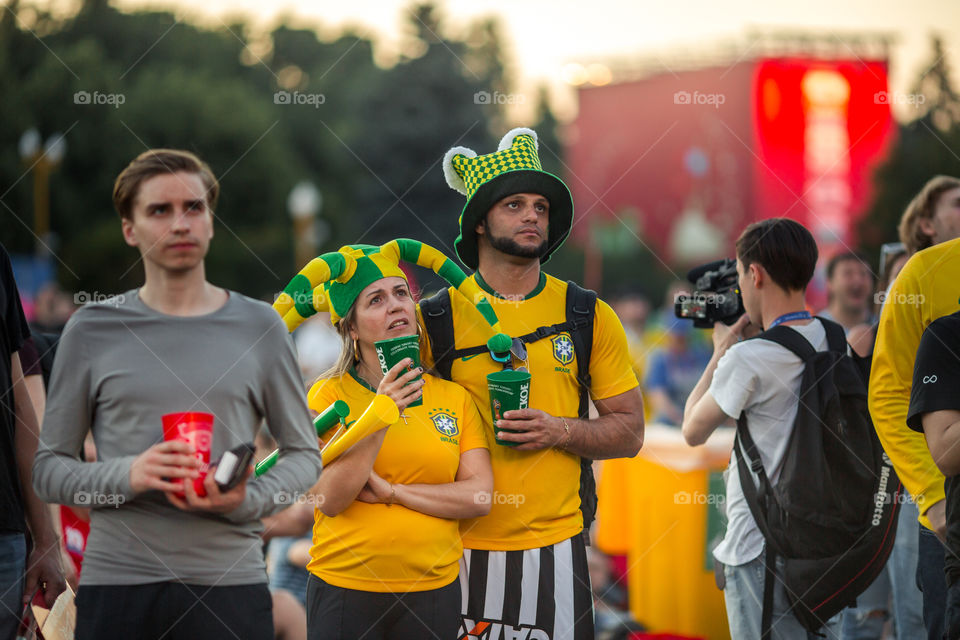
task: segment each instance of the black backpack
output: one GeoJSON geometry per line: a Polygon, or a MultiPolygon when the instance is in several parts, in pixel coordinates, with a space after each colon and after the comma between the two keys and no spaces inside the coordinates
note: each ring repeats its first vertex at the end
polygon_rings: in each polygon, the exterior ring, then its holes
{"type": "Polygon", "coordinates": [[[828,339],[828,351],[817,352],[801,334],[787,326],[777,326],[753,338],[772,341],[795,353],[804,363],[798,410],[776,487],[771,487],[743,414],[739,417],[734,451],[738,461],[739,477],[747,503],[766,543],[762,638],[769,637],[772,615],[775,564],[778,557],[785,559],[783,579],[792,615],[812,633],[845,608],[852,605],[883,569],[894,544],[902,485],[882,448],[869,416],[863,364],[847,354],[847,344],[842,326],[819,317],[828,339]],[[748,470],[758,475],[756,483],[748,470]]]}
{"type": "MultiPolygon", "coordinates": [[[[597,295],[594,291],[583,288],[568,280],[565,304],[565,321],[558,324],[540,327],[532,332],[514,339],[527,344],[564,332],[570,335],[577,364],[579,391],[578,418],[587,419],[589,415],[589,396],[590,382],[589,367],[592,348],[595,307],[597,295]]],[[[453,362],[458,358],[485,353],[488,347],[481,345],[459,349],[455,348],[455,336],[448,289],[443,289],[436,294],[419,302],[423,320],[430,341],[436,373],[441,377],[450,381],[453,362]]],[[[592,469],[592,459],[581,458],[580,487],[579,491],[584,529],[584,539],[588,541],[589,529],[595,517],[597,506],[596,484],[592,469]]]]}

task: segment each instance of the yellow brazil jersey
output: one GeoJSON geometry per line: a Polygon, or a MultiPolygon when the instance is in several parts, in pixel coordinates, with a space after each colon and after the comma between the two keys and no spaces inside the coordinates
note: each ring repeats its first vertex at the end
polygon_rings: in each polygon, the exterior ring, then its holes
{"type": "MultiPolygon", "coordinates": [[[[552,448],[539,451],[520,451],[494,442],[486,376],[500,368],[487,354],[458,358],[452,365],[452,379],[468,390],[476,402],[491,442],[491,456],[494,475],[494,492],[489,516],[461,521],[461,531],[466,548],[486,550],[514,550],[535,548],[554,544],[579,533],[583,527],[579,493],[581,466],[578,456],[552,448]]],[[[577,417],[580,387],[576,381],[577,363],[569,334],[562,333],[527,344],[529,370],[531,374],[529,406],[556,416],[577,417]]],[[[612,309],[599,299],[596,304],[590,369],[592,399],[605,399],[639,386],[631,365],[624,330],[612,309]]],[[[522,300],[500,298],[476,273],[472,277],[489,294],[503,331],[512,336],[521,336],[542,327],[565,321],[566,282],[542,273],[538,287],[522,300]]],[[[489,337],[489,326],[471,303],[450,291],[456,349],[484,344],[489,337]]],[[[432,355],[425,348],[424,362],[432,366],[432,355]]]]}
{"type": "Polygon", "coordinates": [[[923,332],[932,321],[960,310],[960,239],[939,244],[915,254],[902,269],[886,297],[880,320],[872,363],[869,391],[869,404],[871,416],[880,439],[902,482],[917,502],[921,516],[920,521],[925,527],[932,528],[925,512],[934,504],[944,499],[944,477],[933,462],[923,434],[909,429],[906,424],[916,354],[923,332]]]}
{"type": "MultiPolygon", "coordinates": [[[[436,589],[449,584],[458,577],[458,562],[463,549],[457,520],[434,517],[399,505],[372,504],[356,501],[335,517],[328,517],[316,508],[309,571],[334,586],[366,591],[395,593],[436,589]]],[[[459,385],[425,374],[423,405],[406,408],[400,420],[389,427],[373,468],[375,472],[391,483],[414,484],[438,484],[454,482],[461,453],[476,448],[488,448],[487,438],[472,398],[459,385]]],[[[318,381],[308,393],[310,408],[321,411],[338,399],[348,402],[351,411],[346,422],[355,421],[368,407],[374,396],[374,390],[352,372],[339,377],[318,381]]]]}

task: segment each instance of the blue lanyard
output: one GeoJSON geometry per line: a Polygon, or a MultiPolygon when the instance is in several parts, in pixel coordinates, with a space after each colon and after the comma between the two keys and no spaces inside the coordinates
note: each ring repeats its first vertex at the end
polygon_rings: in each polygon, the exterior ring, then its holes
{"type": "Polygon", "coordinates": [[[804,311],[791,312],[780,316],[773,321],[771,323],[767,329],[771,329],[776,326],[784,322],[788,322],[798,320],[812,319],[812,316],[809,311],[804,310],[804,311]]]}

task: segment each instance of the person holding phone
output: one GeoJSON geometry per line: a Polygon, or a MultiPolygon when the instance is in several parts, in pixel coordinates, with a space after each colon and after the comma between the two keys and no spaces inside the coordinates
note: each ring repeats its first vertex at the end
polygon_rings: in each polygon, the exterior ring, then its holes
{"type": "Polygon", "coordinates": [[[271,601],[260,540],[261,518],[285,507],[273,498],[279,491],[304,491],[315,483],[322,465],[295,356],[285,327],[270,306],[207,282],[204,261],[212,239],[219,184],[207,164],[185,150],[153,149],[135,158],[117,177],[113,196],[125,242],[138,249],[145,273],[143,286],[107,300],[85,305],[72,316],[61,337],[52,373],[41,440],[32,471],[35,493],[47,502],[91,508],[91,523],[77,595],[77,640],[233,638],[273,640],[271,601]],[[202,485],[207,496],[199,496],[192,480],[200,476],[193,446],[181,441],[162,441],[162,415],[177,411],[199,411],[214,414],[211,454],[215,457],[252,439],[263,420],[280,445],[280,459],[269,475],[248,481],[252,468],[247,465],[239,482],[221,492],[212,469],[202,485]],[[98,460],[79,460],[86,432],[93,431],[98,460]]]}

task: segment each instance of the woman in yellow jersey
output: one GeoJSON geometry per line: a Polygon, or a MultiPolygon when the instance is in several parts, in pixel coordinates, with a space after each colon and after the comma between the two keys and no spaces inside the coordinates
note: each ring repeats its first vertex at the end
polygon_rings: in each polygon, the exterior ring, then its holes
{"type": "MultiPolygon", "coordinates": [[[[348,425],[364,412],[378,394],[393,399],[401,413],[398,421],[365,437],[325,467],[312,493],[317,503],[307,591],[308,637],[312,640],[368,638],[452,638],[456,636],[461,602],[458,562],[463,550],[457,521],[486,514],[491,506],[492,474],[487,440],[478,411],[468,393],[460,386],[415,369],[407,371],[411,361],[406,358],[383,375],[374,346],[376,341],[419,334],[414,301],[405,277],[385,247],[344,247],[339,253],[351,256],[345,269],[320,267],[321,275],[310,278],[310,287],[342,270],[340,277],[315,290],[314,305],[329,310],[344,344],[337,364],[316,382],[309,393],[309,406],[320,412],[338,399],[349,404],[348,425]]],[[[435,251],[417,242],[420,263],[438,267],[439,260],[424,253],[435,251]]],[[[456,286],[460,283],[450,274],[455,265],[444,259],[440,273],[456,286]]],[[[412,250],[405,244],[398,253],[406,258],[412,250]]],[[[299,294],[309,287],[302,281],[299,294]]]]}

